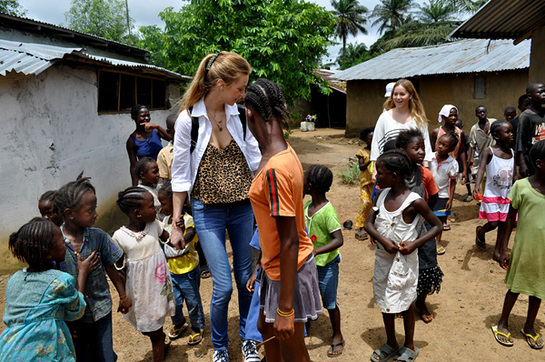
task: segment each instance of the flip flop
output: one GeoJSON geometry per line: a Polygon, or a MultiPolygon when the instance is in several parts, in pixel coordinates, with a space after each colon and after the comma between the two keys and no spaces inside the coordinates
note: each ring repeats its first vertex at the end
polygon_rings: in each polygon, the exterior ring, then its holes
{"type": "Polygon", "coordinates": [[[446,249],[442,246],[438,247],[437,248],[437,255],[442,255],[446,253],[446,249]]]}
{"type": "Polygon", "coordinates": [[[480,237],[479,236],[480,231],[482,227],[483,226],[480,226],[476,227],[476,237],[475,242],[478,248],[483,249],[483,250],[486,249],[486,241],[480,237]]]}
{"type": "Polygon", "coordinates": [[[355,238],[358,240],[365,240],[370,236],[366,232],[362,230],[363,231],[356,232],[355,234],[355,238]]]}
{"type": "Polygon", "coordinates": [[[201,328],[199,332],[192,332],[194,333],[190,334],[188,341],[188,345],[195,345],[200,344],[203,339],[203,335],[202,337],[203,331],[201,328]]]}
{"type": "Polygon", "coordinates": [[[201,270],[201,277],[202,279],[206,279],[211,277],[211,273],[208,267],[203,267],[201,270]]]}
{"type": "Polygon", "coordinates": [[[395,349],[386,343],[379,348],[375,350],[371,356],[371,361],[376,362],[387,361],[398,352],[398,349],[395,349]],[[379,356],[379,358],[375,357],[375,355],[379,356]]]}
{"type": "Polygon", "coordinates": [[[395,358],[394,361],[405,362],[414,362],[419,354],[419,350],[416,346],[414,351],[404,346],[397,351],[401,354],[395,358]]]}
{"type": "Polygon", "coordinates": [[[344,351],[345,341],[343,340],[342,342],[334,344],[331,344],[331,347],[327,354],[328,357],[333,358],[340,356],[343,352],[344,351]],[[335,353],[334,350],[338,347],[342,347],[340,351],[341,352],[335,353]]]}
{"type": "Polygon", "coordinates": [[[511,333],[509,332],[506,334],[498,330],[498,326],[496,325],[492,325],[491,329],[492,329],[494,336],[497,342],[504,346],[509,347],[513,346],[515,344],[514,343],[511,339],[511,333]],[[500,336],[501,336],[508,340],[508,341],[511,340],[511,342],[505,342],[500,340],[499,337],[500,336]]]}
{"type": "Polygon", "coordinates": [[[535,336],[533,336],[529,333],[525,333],[523,328],[519,331],[524,335],[529,346],[533,349],[534,349],[538,350],[543,348],[544,346],[543,344],[539,345],[538,346],[537,341],[540,337],[540,334],[538,333],[537,332],[535,336]],[[531,342],[532,340],[534,344],[532,346],[531,342]]]}
{"type": "Polygon", "coordinates": [[[443,231],[450,231],[451,229],[450,225],[448,224],[443,224],[443,231]]]}

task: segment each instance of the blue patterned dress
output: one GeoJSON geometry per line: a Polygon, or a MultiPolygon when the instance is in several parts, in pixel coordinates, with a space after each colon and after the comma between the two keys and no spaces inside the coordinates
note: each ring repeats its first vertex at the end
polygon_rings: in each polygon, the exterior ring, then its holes
{"type": "Polygon", "coordinates": [[[79,319],[83,315],[86,305],[82,294],[76,290],[76,280],[68,274],[58,270],[52,269],[41,272],[28,272],[26,268],[15,273],[7,282],[6,293],[6,308],[3,320],[7,327],[0,336],[0,361],[37,361],[41,362],[50,361],[75,361],[74,345],[68,328],[65,322],[79,319]]]}

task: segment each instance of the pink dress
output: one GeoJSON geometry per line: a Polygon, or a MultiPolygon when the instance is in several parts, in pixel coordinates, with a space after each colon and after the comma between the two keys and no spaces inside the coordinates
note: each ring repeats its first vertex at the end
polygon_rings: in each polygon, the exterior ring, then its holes
{"type": "Polygon", "coordinates": [[[507,197],[510,191],[512,186],[514,170],[515,170],[514,154],[512,149],[512,158],[506,159],[495,156],[493,147],[489,147],[492,153],[492,160],[487,164],[486,169],[487,179],[479,213],[479,219],[485,219],[490,222],[499,221],[505,222],[509,209],[510,201],[507,197]]]}

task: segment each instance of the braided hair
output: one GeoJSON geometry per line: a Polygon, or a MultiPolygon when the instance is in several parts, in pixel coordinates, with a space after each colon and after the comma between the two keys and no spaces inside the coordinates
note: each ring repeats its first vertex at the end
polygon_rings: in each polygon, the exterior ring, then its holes
{"type": "Polygon", "coordinates": [[[395,147],[401,149],[405,149],[409,146],[408,145],[412,143],[415,138],[419,138],[423,139],[423,135],[421,131],[417,128],[409,128],[409,129],[401,131],[398,135],[396,139],[395,147]]]}
{"type": "Polygon", "coordinates": [[[173,194],[171,182],[170,180],[165,180],[161,188],[157,191],[160,192],[165,193],[166,196],[170,198],[174,195],[173,194]]]}
{"type": "Polygon", "coordinates": [[[90,182],[90,177],[82,177],[83,171],[75,181],[70,182],[63,186],[57,191],[55,199],[55,206],[61,216],[64,218],[64,210],[69,209],[73,210],[77,208],[80,204],[85,194],[90,192],[96,195],[96,190],[90,182]]]}
{"type": "Polygon", "coordinates": [[[450,146],[449,152],[455,149],[456,146],[459,140],[458,136],[453,132],[447,132],[447,133],[442,134],[440,138],[445,137],[449,138],[451,147],[450,146]]]}
{"type": "Polygon", "coordinates": [[[52,222],[40,217],[36,217],[25,224],[16,232],[12,233],[9,238],[9,248],[12,254],[19,260],[27,263],[35,269],[42,270],[51,268],[51,260],[48,258],[50,249],[55,245],[54,231],[56,227],[52,222]]]}
{"type": "Polygon", "coordinates": [[[377,158],[377,163],[381,161],[385,168],[392,172],[396,173],[403,179],[407,178],[410,174],[412,170],[412,163],[408,156],[406,152],[400,149],[394,149],[387,151],[377,158]]]}
{"type": "Polygon", "coordinates": [[[495,139],[494,135],[495,137],[503,127],[507,127],[511,124],[507,121],[503,120],[498,120],[494,122],[493,122],[490,127],[490,133],[495,139]]]}
{"type": "Polygon", "coordinates": [[[56,192],[55,190],[51,190],[47,191],[41,195],[38,201],[40,202],[47,201],[53,202],[55,200],[56,192]]]}
{"type": "Polygon", "coordinates": [[[251,85],[247,87],[245,98],[245,106],[257,111],[266,122],[269,122],[275,119],[280,121],[284,119],[289,115],[285,103],[285,99],[280,85],[265,79],[260,78],[251,85]]]}
{"type": "Polygon", "coordinates": [[[148,168],[150,163],[156,162],[157,161],[152,158],[147,156],[138,160],[135,166],[136,173],[139,179],[141,179],[140,174],[146,172],[148,168]]]}
{"type": "Polygon", "coordinates": [[[308,183],[312,184],[312,187],[318,191],[321,194],[325,195],[326,192],[328,192],[332,184],[333,179],[333,175],[331,170],[327,166],[319,165],[315,164],[310,166],[306,172],[305,175],[307,179],[308,183]]]}
{"type": "Polygon", "coordinates": [[[121,211],[127,215],[128,215],[131,209],[140,208],[143,202],[145,193],[149,192],[142,187],[134,186],[126,189],[118,193],[118,199],[116,202],[121,211]]]}

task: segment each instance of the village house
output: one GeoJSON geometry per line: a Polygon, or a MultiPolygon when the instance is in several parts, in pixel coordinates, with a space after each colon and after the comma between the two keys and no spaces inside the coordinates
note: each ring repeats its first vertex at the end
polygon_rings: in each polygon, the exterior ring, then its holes
{"type": "Polygon", "coordinates": [[[503,39],[511,39],[515,45],[531,38],[531,50],[528,82],[545,82],[545,1],[513,0],[491,0],[469,19],[456,29],[451,36],[462,38],[503,39]]]}
{"type": "Polygon", "coordinates": [[[97,189],[99,220],[100,226],[108,229],[118,192],[131,184],[128,159],[125,142],[136,126],[129,113],[132,106],[138,103],[150,106],[152,122],[163,125],[179,97],[181,84],[190,78],[147,63],[147,51],[61,27],[29,19],[0,14],[0,100],[2,117],[1,121],[0,196],[0,246],[4,251],[0,270],[9,270],[14,264],[6,251],[9,234],[34,216],[39,216],[37,201],[40,195],[47,190],[55,189],[76,178],[83,170],[85,176],[89,176],[97,189]]]}
{"type": "Polygon", "coordinates": [[[524,93],[528,80],[528,72],[530,56],[530,41],[523,41],[516,45],[507,40],[494,41],[481,39],[471,39],[433,46],[395,49],[358,65],[354,66],[336,74],[334,78],[347,81],[347,100],[346,131],[347,135],[358,135],[361,128],[374,125],[383,109],[385,86],[401,78],[407,78],[413,82],[422,101],[430,124],[430,130],[438,126],[437,116],[443,104],[451,103],[458,107],[460,116],[467,132],[476,120],[474,110],[479,105],[487,106],[490,118],[503,118],[503,109],[509,105],[517,105],[518,97],[524,93]]]}

